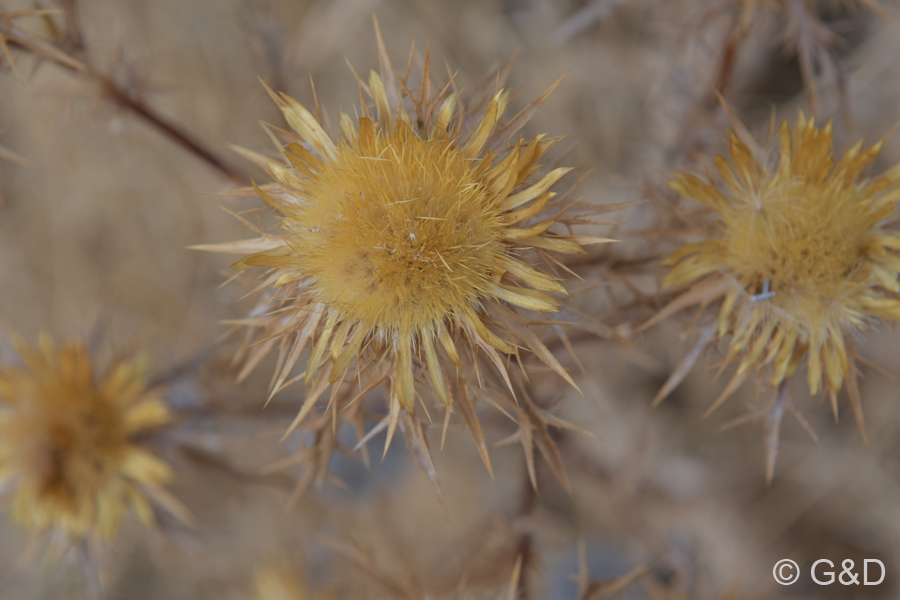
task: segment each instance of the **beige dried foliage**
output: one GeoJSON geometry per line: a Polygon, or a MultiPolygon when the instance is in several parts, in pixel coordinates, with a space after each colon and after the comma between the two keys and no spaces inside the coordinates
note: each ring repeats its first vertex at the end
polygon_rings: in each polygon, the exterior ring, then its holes
{"type": "MultiPolygon", "coordinates": [[[[776,599],[788,591],[771,580],[772,564],[787,556],[807,566],[822,556],[897,562],[896,384],[873,371],[898,372],[897,337],[868,309],[897,297],[864,283],[845,297],[867,305],[861,326],[830,320],[847,354],[810,335],[803,358],[767,361],[783,321],[766,334],[770,313],[748,326],[763,302],[773,313],[797,268],[777,282],[747,271],[772,269],[772,259],[727,258],[724,223],[742,210],[739,202],[718,212],[686,197],[730,193],[723,170],[702,168],[715,152],[728,155],[727,123],[757,161],[724,159],[738,181],[744,170],[761,176],[743,191],[774,185],[827,199],[817,185],[777,181],[777,153],[756,151],[750,133],[795,115],[802,106],[819,124],[790,135],[829,149],[821,124],[835,118],[834,149],[881,137],[896,122],[899,41],[893,1],[522,0],[441,2],[430,0],[155,0],[50,0],[37,7],[26,0],[7,0],[0,12],[0,99],[3,109],[0,155],[0,318],[21,331],[82,331],[98,305],[132,328],[154,328],[153,351],[165,365],[191,364],[162,377],[179,418],[130,438],[129,445],[149,449],[180,474],[167,488],[196,514],[197,529],[181,528],[153,502],[154,527],[125,527],[134,512],[126,501],[112,553],[83,537],[67,547],[95,596],[294,599],[431,598],[435,600],[634,597],[662,600],[776,599]],[[463,190],[473,247],[457,248],[456,232],[429,218],[388,238],[394,253],[362,258],[360,247],[376,239],[371,226],[323,239],[314,222],[337,221],[336,207],[377,208],[392,227],[424,203],[388,204],[404,174],[438,197],[439,219],[453,203],[436,192],[435,172],[473,183],[514,179],[505,201],[537,185],[538,197],[502,211],[474,187],[463,190]],[[744,377],[713,384],[732,392],[727,427],[760,420],[767,454],[764,468],[750,445],[757,441],[698,418],[716,400],[709,381],[724,363],[740,371],[744,377]],[[834,424],[827,403],[843,389],[865,402],[867,447],[849,419],[834,424]],[[221,255],[185,251],[186,245],[253,238],[217,248],[239,253],[238,285],[223,285],[221,255]],[[225,318],[246,336],[238,366],[229,365],[234,349],[212,344],[225,318]],[[317,274],[327,311],[293,313],[315,294],[296,277],[298,269],[317,274]],[[564,255],[538,244],[587,241],[579,235],[625,239],[564,255]],[[662,292],[660,261],[688,244],[707,241],[668,266],[682,278],[662,292]],[[229,141],[258,174],[258,190],[222,156],[229,141]],[[341,270],[332,256],[383,270],[395,285],[379,287],[362,269],[341,270]],[[620,224],[605,225],[582,199],[621,209],[620,224]],[[701,181],[677,193],[663,184],[672,173],[695,173],[701,181]],[[260,309],[250,317],[233,306],[242,285],[260,309]],[[380,443],[399,429],[407,443],[384,456],[380,443]],[[427,308],[408,311],[385,291],[391,287],[427,308]],[[377,201],[371,206],[339,196],[345,184],[377,201]],[[466,284],[447,285],[448,268],[468,266],[466,284]],[[721,338],[718,317],[729,293],[737,294],[721,338]],[[718,343],[709,378],[694,367],[718,343]],[[543,182],[546,175],[575,164],[593,167],[543,182]],[[666,317],[644,335],[631,334],[655,313],[666,317]],[[807,396],[817,354],[820,399],[807,396]],[[401,63],[412,38],[431,41],[401,63]],[[656,392],[673,396],[654,411],[646,410],[656,392]],[[772,391],[755,397],[746,382],[755,379],[772,391]],[[289,440],[277,441],[310,401],[289,440]],[[383,36],[372,35],[371,10],[377,10],[383,36]],[[348,76],[344,62],[376,69],[348,76]],[[436,321],[443,323],[453,346],[442,345],[436,321]],[[538,135],[570,132],[563,144],[538,135]],[[786,363],[786,376],[773,387],[771,376],[786,363]],[[302,199],[325,197],[308,211],[302,199]],[[449,310],[469,302],[469,316],[449,310]],[[488,73],[470,86],[466,74],[488,73]],[[346,294],[348,284],[369,294],[346,294]]],[[[42,554],[44,538],[0,518],[0,597],[82,599],[77,573],[20,560],[42,554]]],[[[896,138],[885,140],[867,172],[833,187],[860,192],[898,160],[896,138]]],[[[813,215],[819,226],[838,215],[844,242],[873,221],[850,204],[813,215]]],[[[864,255],[884,268],[869,270],[889,293],[896,282],[892,248],[875,242],[864,255]]],[[[806,310],[829,320],[814,302],[837,288],[822,267],[808,288],[806,310]]],[[[765,244],[756,227],[727,238],[759,251],[765,244]]],[[[872,226],[892,238],[900,221],[894,214],[872,226]]],[[[865,590],[875,600],[895,597],[891,583],[865,590]]],[[[819,235],[816,251],[846,247],[819,235]]],[[[5,449],[24,436],[14,433],[0,440],[5,449]]],[[[16,359],[0,342],[2,364],[16,359]]],[[[15,427],[35,443],[34,427],[15,427]]]]}

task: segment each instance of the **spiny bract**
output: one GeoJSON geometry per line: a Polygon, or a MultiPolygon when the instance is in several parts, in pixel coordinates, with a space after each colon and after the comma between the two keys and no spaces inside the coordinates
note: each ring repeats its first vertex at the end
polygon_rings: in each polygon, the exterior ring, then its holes
{"type": "Polygon", "coordinates": [[[117,362],[102,374],[98,374],[86,346],[78,341],[56,346],[48,336],[41,336],[39,351],[18,342],[17,347],[23,366],[0,366],[0,487],[8,487],[12,494],[11,518],[30,531],[60,531],[74,538],[85,536],[112,537],[129,506],[146,525],[153,521],[153,512],[147,497],[171,476],[168,465],[137,445],[133,438],[145,431],[170,421],[169,412],[155,392],[145,387],[143,363],[134,360],[117,362]]]}
{"type": "Polygon", "coordinates": [[[720,235],[684,246],[665,261],[672,269],[663,282],[670,286],[694,285],[691,290],[671,303],[655,320],[693,303],[707,303],[723,297],[718,317],[718,338],[732,336],[726,362],[740,361],[734,377],[713,408],[737,388],[753,367],[771,366],[771,384],[776,387],[792,375],[807,357],[809,391],[816,395],[824,384],[837,416],[836,396],[845,379],[858,423],[863,428],[851,335],[880,320],[900,320],[900,255],[900,234],[882,227],[900,196],[900,165],[877,177],[865,178],[864,171],[878,156],[882,143],[864,149],[861,141],[834,162],[831,123],[820,129],[801,114],[793,132],[784,122],[779,130],[780,158],[773,168],[759,163],[748,145],[731,133],[728,158],[717,156],[715,162],[722,182],[706,180],[691,174],[678,174],[671,186],[681,195],[703,203],[718,214],[720,235]]]}
{"type": "Polygon", "coordinates": [[[548,232],[556,222],[565,223],[563,199],[550,190],[570,168],[555,168],[536,178],[541,158],[559,141],[539,135],[528,141],[512,138],[549,94],[552,88],[507,122],[502,119],[509,95],[498,87],[468,108],[450,85],[437,95],[432,91],[427,52],[418,95],[407,90],[408,76],[396,77],[378,34],[382,74],[371,73],[367,85],[359,82],[374,102],[375,116],[364,101],[358,119],[339,113],[341,136],[336,142],[325,131],[318,118],[291,97],[272,95],[297,136],[283,151],[289,163],[258,161],[278,182],[255,190],[280,215],[280,231],[243,242],[202,247],[213,251],[254,252],[235,263],[232,268],[266,267],[271,271],[260,288],[267,295],[251,317],[240,322],[250,327],[245,374],[268,352],[280,343],[279,367],[273,382],[273,394],[292,381],[287,378],[307,344],[312,347],[302,379],[312,386],[292,428],[304,418],[329,386],[339,387],[354,361],[364,390],[390,379],[390,441],[401,407],[413,412],[417,396],[416,373],[425,372],[433,390],[446,405],[452,405],[462,363],[480,348],[512,389],[503,355],[516,355],[521,342],[568,381],[573,381],[528,326],[530,322],[508,305],[539,312],[556,311],[558,303],[549,293],[566,293],[559,280],[525,261],[527,254],[555,262],[548,252],[581,253],[581,245],[609,240],[548,232]]]}

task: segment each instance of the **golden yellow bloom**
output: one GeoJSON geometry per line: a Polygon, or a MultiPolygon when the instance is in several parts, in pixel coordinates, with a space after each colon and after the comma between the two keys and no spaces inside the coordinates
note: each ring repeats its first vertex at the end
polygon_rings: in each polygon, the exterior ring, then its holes
{"type": "Polygon", "coordinates": [[[312,346],[302,378],[311,388],[292,429],[306,416],[327,388],[366,374],[374,385],[390,380],[390,439],[402,408],[414,411],[420,372],[443,403],[451,405],[459,365],[469,356],[483,351],[511,389],[503,355],[517,355],[521,343],[571,383],[570,378],[513,306],[537,312],[557,311],[558,302],[551,294],[566,293],[557,278],[529,264],[528,257],[542,257],[550,264],[549,252],[582,253],[581,245],[608,240],[549,232],[567,208],[551,189],[570,168],[557,168],[536,177],[544,155],[558,141],[539,135],[529,141],[512,138],[549,94],[552,88],[507,123],[503,119],[509,93],[499,89],[485,95],[477,116],[449,86],[436,95],[431,88],[428,54],[418,94],[408,91],[408,78],[397,78],[378,36],[383,74],[370,73],[367,85],[360,83],[374,102],[375,115],[364,102],[358,119],[339,113],[340,139],[329,137],[315,115],[290,97],[272,95],[297,137],[284,148],[287,164],[259,161],[277,182],[255,191],[279,214],[279,232],[239,243],[203,247],[209,250],[251,252],[232,266],[237,269],[262,267],[270,269],[260,288],[267,295],[251,317],[240,322],[255,330],[249,338],[245,374],[269,351],[281,345],[273,394],[290,382],[289,375],[305,347],[312,346]]]}
{"type": "Polygon", "coordinates": [[[153,512],[147,497],[171,476],[168,465],[139,447],[134,439],[138,434],[167,422],[171,416],[155,392],[145,387],[143,362],[132,360],[119,361],[102,373],[98,373],[84,344],[72,342],[56,347],[48,336],[41,336],[39,351],[17,342],[22,366],[0,366],[0,487],[10,488],[12,495],[11,518],[26,529],[36,531],[58,530],[72,537],[93,536],[108,538],[114,534],[129,507],[145,525],[152,522],[153,512]]]}
{"type": "MultiPolygon", "coordinates": [[[[830,124],[819,130],[801,114],[793,133],[785,122],[779,130],[780,156],[776,166],[762,165],[748,146],[731,133],[728,158],[716,156],[719,182],[679,173],[671,185],[681,195],[703,203],[718,215],[718,236],[682,247],[665,261],[673,267],[665,279],[666,286],[693,286],[663,310],[654,321],[694,303],[706,304],[721,298],[717,326],[718,338],[731,337],[726,362],[738,362],[737,372],[711,411],[741,384],[752,368],[770,367],[770,382],[775,387],[793,375],[806,358],[809,390],[815,395],[825,386],[837,416],[836,396],[845,379],[857,420],[864,433],[857,386],[852,335],[882,320],[900,320],[900,234],[882,228],[900,196],[900,165],[878,177],[868,178],[863,173],[879,154],[881,143],[865,149],[860,141],[835,162],[830,124]]],[[[668,383],[660,397],[675,387],[668,383]]]]}

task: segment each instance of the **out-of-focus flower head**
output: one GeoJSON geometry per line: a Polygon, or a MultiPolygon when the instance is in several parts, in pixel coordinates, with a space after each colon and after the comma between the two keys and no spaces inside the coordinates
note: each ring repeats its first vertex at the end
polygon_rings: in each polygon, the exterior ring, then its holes
{"type": "MultiPolygon", "coordinates": [[[[837,395],[846,380],[850,399],[861,430],[865,433],[858,388],[853,336],[883,320],[900,321],[900,234],[883,228],[900,196],[900,165],[877,177],[867,177],[864,172],[878,156],[882,143],[866,148],[859,142],[836,161],[830,123],[820,130],[801,113],[793,132],[785,122],[779,129],[780,157],[775,165],[767,165],[759,152],[731,132],[728,157],[716,156],[717,178],[678,173],[671,185],[681,195],[701,202],[717,214],[717,233],[707,239],[681,247],[664,262],[672,268],[663,282],[670,287],[691,287],[651,319],[653,323],[691,305],[720,301],[717,323],[701,334],[702,345],[722,338],[730,338],[726,362],[739,364],[729,384],[710,410],[720,405],[755,369],[768,368],[771,386],[780,386],[805,364],[810,392],[827,391],[837,417],[837,395]]],[[[661,400],[685,376],[690,365],[686,363],[662,389],[656,400],[661,400]]],[[[686,357],[695,362],[699,351],[686,357]]]]}
{"type": "Polygon", "coordinates": [[[306,587],[304,581],[296,576],[293,570],[285,565],[271,565],[258,569],[254,579],[254,600],[309,600],[313,598],[306,587]]]}
{"type": "Polygon", "coordinates": [[[42,336],[37,350],[17,341],[17,349],[23,365],[0,365],[0,482],[12,495],[10,515],[15,522],[32,531],[58,530],[74,538],[88,537],[111,538],[129,509],[148,526],[153,520],[151,498],[171,476],[170,466],[140,446],[136,436],[168,422],[171,417],[157,390],[147,389],[144,377],[146,360],[123,360],[98,373],[85,344],[76,341],[56,346],[48,336],[42,336]]]}

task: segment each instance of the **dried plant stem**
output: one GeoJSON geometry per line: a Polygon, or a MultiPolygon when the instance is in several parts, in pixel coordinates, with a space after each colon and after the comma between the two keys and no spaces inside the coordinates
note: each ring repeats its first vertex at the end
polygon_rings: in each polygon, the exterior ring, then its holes
{"type": "Polygon", "coordinates": [[[745,36],[745,32],[737,25],[727,37],[724,43],[718,70],[712,89],[708,95],[707,100],[707,107],[713,109],[719,104],[719,94],[724,94],[733,73],[737,59],[740,46],[745,36]]]}
{"type": "MultiPolygon", "coordinates": [[[[526,600],[531,597],[529,574],[535,560],[534,537],[529,531],[522,534],[516,546],[518,573],[514,583],[520,600],[526,600]]],[[[518,519],[527,519],[533,515],[539,506],[537,495],[526,473],[521,490],[521,496],[518,514],[518,519]]]]}
{"type": "Polygon", "coordinates": [[[175,143],[181,146],[214,169],[232,181],[240,185],[249,185],[249,178],[226,163],[189,134],[172,123],[167,121],[138,98],[132,97],[109,78],[101,75],[95,74],[106,96],[118,105],[130,111],[158,130],[175,143]]]}
{"type": "Polygon", "coordinates": [[[7,45],[16,47],[49,61],[96,86],[104,97],[142,119],[169,139],[189,152],[225,177],[240,185],[249,184],[249,178],[245,175],[227,164],[198,140],[178,126],[164,118],[139,98],[130,93],[109,76],[100,72],[88,64],[74,57],[56,45],[40,38],[14,25],[11,16],[0,14],[0,38],[7,45]]]}

